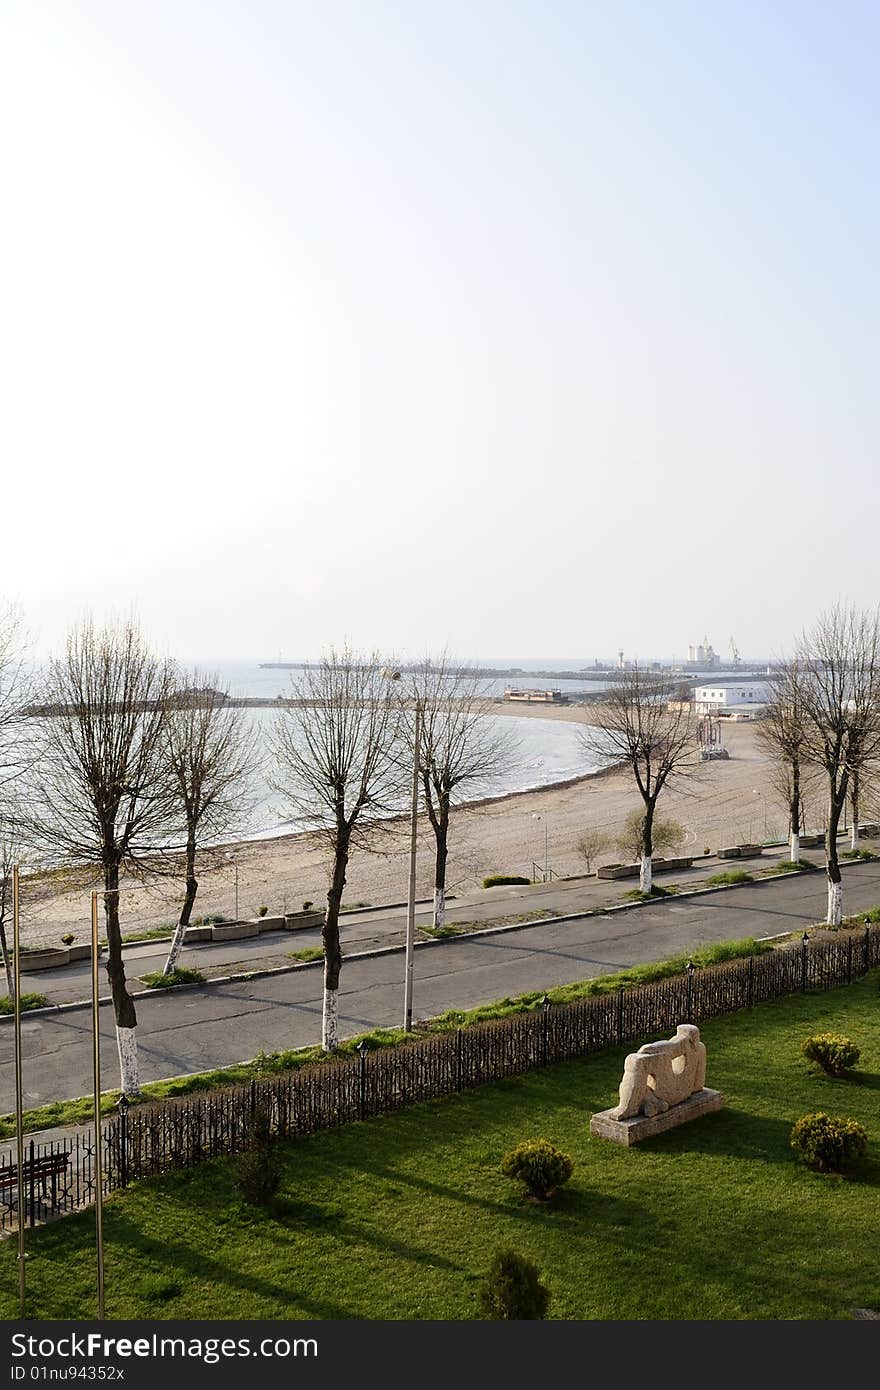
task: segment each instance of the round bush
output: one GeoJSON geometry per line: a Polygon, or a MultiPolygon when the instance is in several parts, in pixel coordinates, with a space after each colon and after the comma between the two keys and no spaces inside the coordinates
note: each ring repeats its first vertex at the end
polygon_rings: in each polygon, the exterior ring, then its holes
{"type": "Polygon", "coordinates": [[[482,887],[489,888],[493,886],[516,885],[530,885],[531,879],[522,876],[497,874],[483,878],[482,887]]]}
{"type": "Polygon", "coordinates": [[[854,1161],[863,1156],[867,1147],[868,1138],[866,1128],[851,1117],[831,1116],[821,1111],[804,1116],[796,1122],[792,1130],[790,1140],[791,1146],[808,1165],[821,1172],[841,1172],[854,1161]]]}
{"type": "Polygon", "coordinates": [[[860,1050],[847,1036],[830,1033],[824,1033],[807,1038],[802,1045],[801,1054],[809,1060],[818,1064],[829,1075],[838,1076],[855,1066],[860,1056],[860,1050]]]}
{"type": "Polygon", "coordinates": [[[504,1157],[501,1167],[505,1176],[521,1181],[530,1195],[540,1200],[546,1200],[571,1177],[573,1166],[571,1157],[555,1147],[544,1138],[523,1142],[504,1157]]]}
{"type": "Polygon", "coordinates": [[[505,1248],[497,1251],[479,1290],[479,1308],[483,1319],[504,1320],[544,1319],[549,1302],[549,1290],[540,1282],[539,1271],[533,1263],[512,1249],[505,1248]]]}

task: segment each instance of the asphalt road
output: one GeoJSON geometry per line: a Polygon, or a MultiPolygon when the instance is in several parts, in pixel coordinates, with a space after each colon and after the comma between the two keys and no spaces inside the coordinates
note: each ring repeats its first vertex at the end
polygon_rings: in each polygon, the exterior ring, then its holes
{"type": "MultiPolygon", "coordinates": [[[[504,996],[570,982],[692,949],[700,944],[747,936],[769,936],[797,930],[823,919],[826,901],[826,879],[820,872],[732,889],[680,902],[670,899],[637,909],[423,946],[415,951],[415,1017],[424,1019],[452,1007],[470,1007],[504,996]]],[[[250,981],[161,995],[138,1001],[141,1077],[145,1081],[202,1070],[247,1059],[257,1052],[313,1043],[320,1037],[321,970],[308,969],[250,981]]],[[[24,1094],[27,1107],[91,1091],[90,1014],[86,1008],[23,1020],[24,1094]]],[[[399,1021],[402,999],[402,953],[346,962],[341,976],[340,1031],[343,1037],[399,1021]]],[[[856,913],[880,902],[880,862],[849,864],[844,871],[845,911],[856,913]]],[[[0,1024],[0,1112],[14,1105],[13,1035],[9,1022],[0,1024]]],[[[103,1078],[109,1088],[118,1078],[111,1008],[101,1008],[103,1078]]]]}

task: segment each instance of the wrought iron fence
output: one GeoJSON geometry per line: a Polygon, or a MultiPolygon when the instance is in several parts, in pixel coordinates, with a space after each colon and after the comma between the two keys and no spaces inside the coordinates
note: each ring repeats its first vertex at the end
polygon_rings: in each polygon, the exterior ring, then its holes
{"type": "MultiPolygon", "coordinates": [[[[542,1006],[528,1012],[412,1040],[397,1047],[367,1049],[288,1072],[213,1091],[140,1106],[110,1117],[102,1127],[102,1187],[107,1193],[132,1181],[241,1151],[247,1143],[255,1109],[266,1112],[272,1132],[282,1139],[302,1136],[566,1060],[674,1029],[682,1020],[697,1022],[793,993],[847,983],[880,963],[880,923],[860,930],[767,953],[686,972],[678,976],[569,1003],[542,1006]]],[[[82,1132],[65,1141],[26,1143],[23,1192],[26,1220],[30,1225],[89,1204],[95,1198],[94,1138],[82,1132]]],[[[0,1230],[17,1227],[18,1177],[14,1150],[0,1154],[0,1230]]]]}

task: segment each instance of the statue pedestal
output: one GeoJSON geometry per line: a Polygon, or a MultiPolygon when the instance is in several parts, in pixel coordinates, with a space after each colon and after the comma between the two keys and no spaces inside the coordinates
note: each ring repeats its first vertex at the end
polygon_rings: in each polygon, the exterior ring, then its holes
{"type": "Polygon", "coordinates": [[[723,1106],[723,1095],[719,1091],[703,1088],[684,1101],[653,1117],[637,1116],[622,1120],[613,1119],[611,1109],[593,1114],[590,1123],[590,1133],[626,1147],[689,1122],[703,1115],[719,1111],[723,1106]]]}

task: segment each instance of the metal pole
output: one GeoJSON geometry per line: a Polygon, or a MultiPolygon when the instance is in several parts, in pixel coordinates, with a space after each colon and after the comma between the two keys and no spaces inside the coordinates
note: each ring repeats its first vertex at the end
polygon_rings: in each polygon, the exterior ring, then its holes
{"type": "MultiPolygon", "coordinates": [[[[21,1318],[25,1318],[26,1294],[25,1209],[24,1194],[23,1080],[22,1075],[20,934],[19,889],[19,865],[12,866],[14,979],[14,1034],[16,1089],[16,1127],[18,1222],[19,1308],[21,1318]]],[[[31,1183],[35,1179],[31,1171],[31,1183]]]]}
{"type": "Polygon", "coordinates": [[[548,881],[549,862],[548,849],[548,823],[545,816],[544,827],[545,850],[544,861],[544,882],[548,881]]]}
{"type": "Polygon", "coordinates": [[[417,700],[415,710],[413,769],[411,811],[411,835],[405,960],[404,1031],[411,1031],[412,1022],[413,978],[413,965],[415,925],[416,879],[417,827],[422,713],[421,701],[417,700]]]}
{"type": "Polygon", "coordinates": [[[97,1310],[98,1320],[104,1319],[104,1270],[102,1160],[101,1112],[99,991],[98,894],[96,890],[91,892],[92,980],[93,1062],[94,1086],[95,1197],[96,1201],[97,1310]]]}
{"type": "Polygon", "coordinates": [[[239,920],[239,879],[237,861],[234,866],[235,872],[235,912],[236,920],[239,920]]]}

